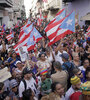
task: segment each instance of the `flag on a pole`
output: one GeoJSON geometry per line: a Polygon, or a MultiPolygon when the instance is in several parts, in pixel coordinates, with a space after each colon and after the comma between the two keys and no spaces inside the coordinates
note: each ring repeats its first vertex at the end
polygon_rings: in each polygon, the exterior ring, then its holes
{"type": "Polygon", "coordinates": [[[6,36],[6,39],[9,41],[14,38],[14,35],[12,34],[10,34],[6,36]]]}
{"type": "Polygon", "coordinates": [[[54,20],[50,23],[49,23],[45,29],[46,34],[49,39],[50,40],[51,40],[56,36],[56,32],[58,28],[61,24],[65,18],[65,10],[64,9],[60,11],[56,16],[54,20]]]}
{"type": "Polygon", "coordinates": [[[87,29],[87,32],[90,31],[90,25],[87,29]]]}
{"type": "Polygon", "coordinates": [[[34,27],[33,31],[32,31],[28,40],[27,45],[29,45],[34,46],[38,41],[42,39],[42,36],[41,35],[35,27],[34,27]]]}
{"type": "Polygon", "coordinates": [[[87,30],[86,37],[86,38],[90,37],[90,25],[87,30]]]}
{"type": "Polygon", "coordinates": [[[24,28],[24,30],[20,32],[19,38],[19,42],[20,41],[26,36],[29,34],[29,31],[30,33],[33,27],[33,24],[29,24],[25,27],[27,28],[24,28]]]}
{"type": "Polygon", "coordinates": [[[25,23],[26,24],[21,27],[20,32],[26,29],[31,23],[29,20],[25,23]]]}
{"type": "Polygon", "coordinates": [[[75,14],[74,10],[71,14],[67,15],[67,16],[60,26],[56,32],[56,36],[50,41],[49,45],[51,45],[56,42],[60,40],[60,39],[64,37],[68,34],[74,33],[75,31],[75,14]]]}
{"type": "Polygon", "coordinates": [[[64,18],[65,16],[65,9],[63,9],[59,11],[56,15],[54,19],[50,21],[50,23],[46,26],[45,31],[46,31],[48,27],[50,27],[51,24],[56,22],[64,18]]]}
{"type": "Polygon", "coordinates": [[[10,35],[9,33],[6,37],[6,39],[9,41],[14,38],[14,31],[13,33],[12,29],[10,29],[10,35]]]}
{"type": "Polygon", "coordinates": [[[28,51],[30,50],[30,46],[27,46],[27,43],[31,33],[33,30],[33,25],[31,24],[25,31],[24,29],[25,34],[24,32],[23,34],[18,43],[18,45],[17,43],[14,47],[14,51],[15,50],[17,54],[18,52],[18,48],[24,46],[26,46],[28,51]],[[22,38],[22,39],[21,40],[21,38],[22,38]]]}

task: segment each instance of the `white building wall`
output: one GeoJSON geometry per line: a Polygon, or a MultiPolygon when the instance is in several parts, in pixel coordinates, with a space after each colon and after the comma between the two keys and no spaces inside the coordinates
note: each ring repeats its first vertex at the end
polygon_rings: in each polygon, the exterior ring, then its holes
{"type": "Polygon", "coordinates": [[[67,8],[66,9],[68,15],[72,10],[75,10],[76,14],[79,13],[79,22],[80,26],[84,25],[85,23],[85,21],[82,21],[80,20],[82,16],[85,16],[89,11],[90,13],[90,0],[76,0],[72,2],[65,5],[66,4],[63,4],[63,8],[67,8]]]}
{"type": "Polygon", "coordinates": [[[23,7],[22,7],[24,4],[24,0],[13,0],[13,11],[16,11],[14,12],[13,13],[13,19],[14,17],[13,22],[15,25],[17,22],[17,18],[19,17],[20,19],[21,15],[21,10],[23,10],[23,7]]]}
{"type": "Polygon", "coordinates": [[[9,16],[3,16],[2,22],[7,26],[5,27],[9,27],[9,20],[10,22],[9,16]]]}

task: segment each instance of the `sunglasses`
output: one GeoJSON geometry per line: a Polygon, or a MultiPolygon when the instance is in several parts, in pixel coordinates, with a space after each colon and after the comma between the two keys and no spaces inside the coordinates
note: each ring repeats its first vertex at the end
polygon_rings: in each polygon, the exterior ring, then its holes
{"type": "Polygon", "coordinates": [[[81,75],[83,73],[81,72],[77,75],[81,75]]]}

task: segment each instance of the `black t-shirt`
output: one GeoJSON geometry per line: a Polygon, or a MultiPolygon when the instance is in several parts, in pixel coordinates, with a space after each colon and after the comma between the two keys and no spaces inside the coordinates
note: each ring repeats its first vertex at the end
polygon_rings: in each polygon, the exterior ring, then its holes
{"type": "Polygon", "coordinates": [[[40,52],[45,52],[46,50],[46,49],[42,47],[37,50],[40,52]]]}
{"type": "Polygon", "coordinates": [[[90,55],[90,53],[85,52],[84,55],[84,59],[88,59],[90,62],[90,58],[87,57],[90,55]]]}
{"type": "Polygon", "coordinates": [[[5,58],[3,59],[6,60],[7,58],[7,54],[8,56],[7,49],[5,52],[1,52],[1,57],[5,58]]]}

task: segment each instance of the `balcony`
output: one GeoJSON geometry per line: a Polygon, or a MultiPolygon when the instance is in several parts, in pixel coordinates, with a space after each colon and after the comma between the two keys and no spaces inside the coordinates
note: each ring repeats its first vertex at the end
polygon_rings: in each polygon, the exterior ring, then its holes
{"type": "Polygon", "coordinates": [[[12,7],[13,3],[12,5],[12,0],[0,0],[0,6],[5,8],[9,8],[12,7]]]}

